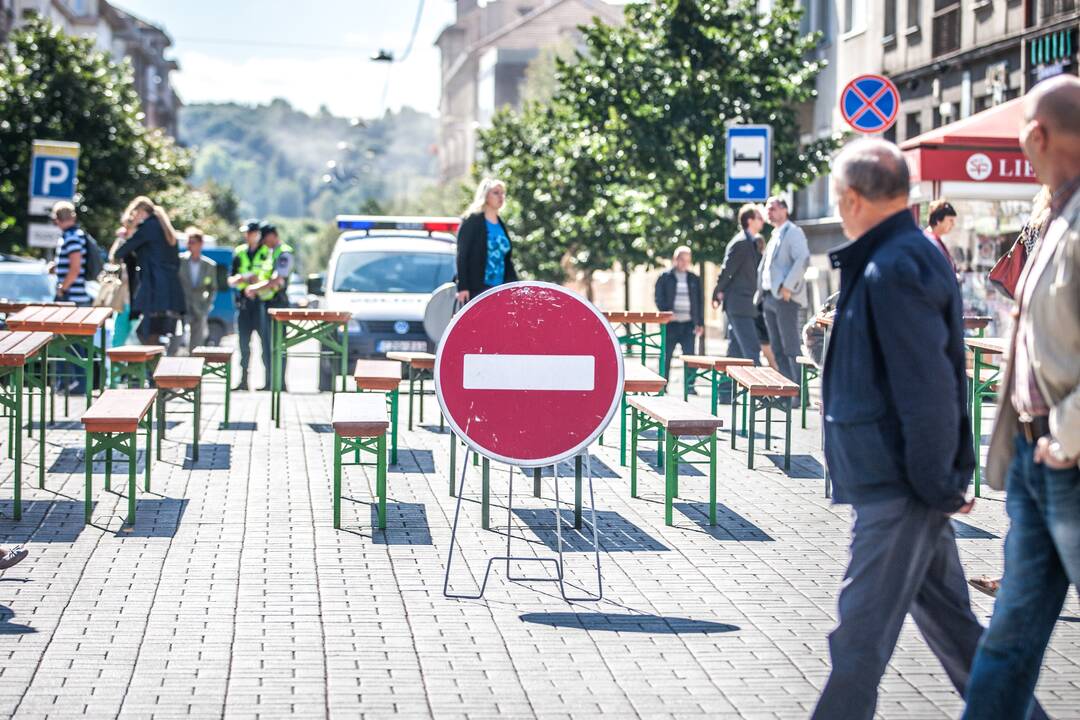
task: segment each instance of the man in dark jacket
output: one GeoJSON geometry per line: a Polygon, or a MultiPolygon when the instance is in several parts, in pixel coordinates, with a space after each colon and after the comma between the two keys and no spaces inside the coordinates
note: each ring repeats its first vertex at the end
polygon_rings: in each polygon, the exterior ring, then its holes
{"type": "Polygon", "coordinates": [[[885,141],[865,139],[850,143],[833,162],[832,177],[845,234],[853,241],[831,252],[832,265],[841,269],[841,289],[823,375],[826,459],[835,484],[835,502],[852,504],[854,511],[850,560],[838,601],[839,620],[829,639],[832,670],[813,717],[820,719],[870,719],[874,715],[879,683],[908,612],[959,692],[963,695],[982,628],[973,616],[949,515],[971,511],[965,493],[975,465],[965,398],[966,381],[961,298],[954,278],[935,247],[926,241],[908,208],[909,172],[898,147],[885,141]]]}
{"type": "Polygon", "coordinates": [[[764,225],[764,217],[756,205],[748,204],[741,207],[738,217],[742,230],[729,241],[714,292],[712,302],[714,309],[722,305],[728,320],[729,338],[728,356],[751,359],[758,365],[761,349],[755,322],[758,312],[754,302],[757,279],[757,270],[761,257],[757,249],[757,237],[764,225]]]}
{"type": "MultiPolygon", "coordinates": [[[[703,308],[701,279],[689,269],[692,263],[691,250],[683,245],[674,250],[672,268],[659,277],[655,287],[655,303],[659,311],[673,312],[674,318],[666,327],[666,345],[661,372],[664,377],[670,377],[670,369],[675,346],[679,344],[683,355],[695,354],[695,339],[703,333],[703,308]]],[[[693,393],[693,388],[688,386],[688,391],[693,393]]]]}

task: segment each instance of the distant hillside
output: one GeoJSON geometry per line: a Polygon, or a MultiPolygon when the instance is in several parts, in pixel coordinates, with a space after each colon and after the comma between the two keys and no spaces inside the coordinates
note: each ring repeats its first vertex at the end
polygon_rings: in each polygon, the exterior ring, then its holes
{"type": "Polygon", "coordinates": [[[185,106],[180,114],[179,133],[181,144],[197,150],[192,180],[197,186],[211,180],[233,189],[239,198],[241,215],[319,218],[327,221],[340,212],[359,212],[366,207],[398,205],[423,192],[435,182],[437,171],[435,151],[437,119],[407,108],[375,120],[354,123],[324,110],[313,116],[292,108],[284,99],[254,107],[231,104],[202,104],[185,106]]]}

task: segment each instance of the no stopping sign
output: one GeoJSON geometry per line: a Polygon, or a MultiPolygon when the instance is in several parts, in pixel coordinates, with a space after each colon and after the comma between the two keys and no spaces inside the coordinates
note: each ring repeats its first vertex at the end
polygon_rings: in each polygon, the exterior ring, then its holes
{"type": "Polygon", "coordinates": [[[623,364],[619,343],[609,323],[591,303],[575,293],[552,283],[520,282],[499,286],[478,296],[453,318],[439,345],[435,365],[436,391],[443,413],[453,430],[475,451],[495,460],[522,467],[551,465],[575,455],[592,443],[610,422],[619,406],[623,384],[623,364]]]}

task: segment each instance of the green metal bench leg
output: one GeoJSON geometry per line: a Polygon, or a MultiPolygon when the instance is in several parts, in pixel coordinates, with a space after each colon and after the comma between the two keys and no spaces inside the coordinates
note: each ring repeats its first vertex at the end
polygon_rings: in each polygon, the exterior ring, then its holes
{"type": "Polygon", "coordinates": [[[625,392],[624,392],[621,399],[620,416],[620,465],[626,468],[626,418],[628,405],[625,392]]]}
{"type": "Polygon", "coordinates": [[[754,450],[756,430],[756,414],[757,408],[754,404],[754,398],[748,395],[746,398],[746,405],[749,406],[748,414],[749,414],[747,431],[749,440],[748,443],[748,468],[753,470],[754,464],[754,450]]]}
{"type": "Polygon", "coordinates": [[[768,399],[763,402],[766,412],[766,421],[765,425],[766,429],[765,447],[767,451],[771,449],[771,420],[772,400],[768,399]]]}
{"type": "Polygon", "coordinates": [[[113,449],[111,443],[105,448],[105,481],[104,485],[106,491],[111,490],[112,458],[113,449]]]}
{"type": "Polygon", "coordinates": [[[22,462],[22,398],[24,386],[24,367],[16,366],[14,372],[14,395],[13,399],[14,407],[14,479],[15,487],[14,492],[15,520],[21,519],[22,462]]]}
{"type": "Polygon", "coordinates": [[[710,386],[710,406],[712,415],[716,416],[718,410],[719,400],[719,376],[716,370],[714,368],[710,374],[711,379],[710,386]]]}
{"type": "Polygon", "coordinates": [[[668,434],[669,456],[672,472],[672,496],[677,499],[680,495],[679,482],[679,476],[678,472],[679,468],[680,453],[679,436],[672,434],[668,434]]]}
{"type": "Polygon", "coordinates": [[[378,528],[384,530],[386,529],[387,471],[386,436],[383,434],[378,436],[376,445],[377,451],[377,480],[376,485],[378,500],[378,528]]]}
{"type": "Polygon", "coordinates": [[[483,529],[489,529],[490,525],[490,463],[489,459],[485,457],[482,461],[482,477],[481,524],[483,529]]]}
{"type": "Polygon", "coordinates": [[[397,388],[389,392],[390,400],[391,428],[391,440],[390,463],[394,465],[398,464],[398,432],[399,392],[397,388]]]}
{"type": "Polygon", "coordinates": [[[630,494],[632,498],[637,498],[637,467],[638,425],[638,411],[636,407],[631,407],[631,436],[630,465],[631,469],[630,482],[630,494]]]}
{"type": "Polygon", "coordinates": [[[194,388],[194,416],[193,439],[193,461],[199,461],[199,456],[200,424],[201,406],[201,383],[194,388]]]}
{"type": "Polygon", "coordinates": [[[808,366],[804,364],[801,368],[800,399],[801,401],[801,429],[807,429],[807,409],[809,390],[808,392],[809,370],[808,366]]]}
{"type": "Polygon", "coordinates": [[[409,431],[413,431],[413,414],[415,378],[414,371],[410,365],[409,372],[409,403],[407,427],[409,431]]]}
{"type": "Polygon", "coordinates": [[[48,392],[48,346],[46,345],[44,349],[39,368],[42,394],[40,408],[39,466],[39,488],[45,489],[45,456],[46,434],[46,395],[48,392]]]}
{"type": "Polygon", "coordinates": [[[710,484],[709,507],[709,521],[711,526],[715,526],[717,522],[717,442],[716,431],[712,431],[709,440],[710,484]]]}
{"type": "Polygon", "coordinates": [[[153,443],[152,440],[152,431],[154,411],[153,404],[148,410],[149,416],[146,421],[146,447],[144,455],[144,475],[145,489],[147,492],[151,491],[151,456],[153,443]]]}
{"type": "Polygon", "coordinates": [[[156,457],[158,461],[162,461],[162,446],[165,435],[166,415],[166,404],[162,392],[160,389],[156,399],[157,409],[157,438],[156,457]]]}
{"type": "Polygon", "coordinates": [[[580,529],[582,525],[582,483],[583,473],[582,468],[583,460],[580,454],[575,459],[575,495],[574,518],[574,525],[575,529],[580,529]]]}
{"type": "Polygon", "coordinates": [[[534,497],[541,497],[541,468],[533,468],[533,491],[534,497]]]}
{"type": "MultiPolygon", "coordinates": [[[[666,450],[668,455],[667,459],[665,477],[666,477],[665,498],[665,525],[669,526],[673,526],[673,499],[676,493],[677,477],[678,467],[675,449],[677,438],[673,436],[668,439],[666,450]]],[[[659,430],[665,435],[667,435],[667,430],[659,430]]]]}
{"type": "Polygon", "coordinates": [[[732,386],[731,418],[730,443],[732,451],[736,449],[737,423],[737,417],[739,398],[737,387],[732,386]]]}
{"type": "Polygon", "coordinates": [[[418,409],[418,422],[421,426],[424,421],[424,402],[425,398],[424,377],[423,373],[418,371],[419,385],[419,394],[417,399],[418,409]]]}
{"type": "MultiPolygon", "coordinates": [[[[784,467],[785,471],[790,470],[790,456],[791,434],[791,405],[790,400],[786,405],[785,438],[785,446],[784,450],[785,458],[784,467]]],[[[805,408],[805,403],[803,407],[805,408]]]]}
{"type": "Polygon", "coordinates": [[[92,484],[92,468],[93,458],[92,451],[94,434],[87,432],[85,438],[85,484],[84,507],[84,517],[86,525],[91,522],[93,485],[92,484]]]}
{"type": "MultiPolygon", "coordinates": [[[[660,327],[660,364],[662,369],[661,374],[665,379],[669,378],[670,372],[670,367],[665,367],[665,363],[667,343],[667,325],[663,323],[660,327]]],[[[644,343],[643,341],[642,362],[645,365],[644,350],[644,343]]],[[[643,333],[646,327],[643,324],[643,333]]]]}
{"type": "Polygon", "coordinates": [[[127,439],[128,467],[128,516],[127,520],[128,524],[134,526],[136,521],[136,466],[137,432],[125,433],[127,439]]]}
{"type": "Polygon", "coordinates": [[[230,417],[231,383],[232,373],[231,369],[232,365],[231,360],[224,362],[225,368],[225,382],[224,419],[221,428],[228,428],[230,421],[230,417]]]}
{"type": "Polygon", "coordinates": [[[341,491],[342,469],[341,459],[342,453],[342,444],[340,435],[335,432],[334,441],[334,465],[333,488],[333,523],[335,529],[340,529],[341,509],[341,491]]]}

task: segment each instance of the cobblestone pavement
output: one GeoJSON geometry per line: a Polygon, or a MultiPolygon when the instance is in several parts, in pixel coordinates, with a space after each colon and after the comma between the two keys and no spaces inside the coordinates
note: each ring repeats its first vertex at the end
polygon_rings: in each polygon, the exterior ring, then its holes
{"type": "MultiPolygon", "coordinates": [[[[791,472],[782,471],[781,444],[759,454],[755,471],[746,469],[745,440],[733,453],[721,431],[719,526],[710,529],[705,520],[706,470],[684,466],[674,528],[663,525],[662,486],[652,447],[643,454],[642,498],[629,499],[627,469],[620,467],[616,431],[592,454],[606,599],[600,603],[565,603],[551,582],[510,583],[497,566],[484,601],[447,600],[441,591],[455,504],[448,491],[448,436],[439,432],[433,398],[421,428],[403,433],[400,463],[389,470],[388,531],[372,533],[374,469],[347,468],[342,531],[332,529],[330,396],[311,393],[285,396],[283,428],[271,429],[267,393],[235,393],[232,428],[221,431],[221,389],[207,389],[200,461],[187,460],[190,417],[173,414],[163,461],[154,463],[153,492],[139,492],[137,526],[122,528],[126,498],[103,490],[103,465],[96,466],[94,524],[83,525],[82,433],[74,423],[49,432],[47,490],[36,489],[35,467],[27,471],[24,520],[11,522],[11,462],[2,464],[0,542],[28,544],[31,557],[0,577],[0,715],[20,717],[386,717],[396,712],[409,717],[694,717],[797,718],[807,716],[829,671],[826,636],[834,622],[836,593],[846,559],[849,514],[824,498],[817,429],[795,429],[791,472]]],[[[884,718],[957,717],[962,706],[941,669],[909,621],[882,684],[879,711],[884,718]]],[[[1080,698],[1080,609],[1072,592],[1046,657],[1038,694],[1054,717],[1077,717],[1080,698]]],[[[1000,573],[1006,520],[1001,496],[990,496],[957,526],[962,557],[969,574],[1000,573]]],[[[521,475],[515,489],[512,535],[515,554],[552,558],[554,547],[553,478],[547,474],[539,500],[521,475]]],[[[487,556],[505,550],[505,529],[479,530],[478,474],[470,469],[459,537],[467,566],[455,560],[452,587],[463,593],[475,590],[487,556]]],[[[591,531],[567,531],[569,579],[580,591],[593,588],[591,531]]],[[[506,523],[507,470],[493,472],[493,523],[506,523]]],[[[976,593],[972,599],[979,619],[988,619],[993,601],[976,593]]],[[[550,575],[549,566],[529,563],[514,572],[550,575]]],[[[572,482],[563,481],[563,511],[569,519],[572,482]]],[[[36,443],[27,443],[27,462],[36,462],[36,443]]]]}

